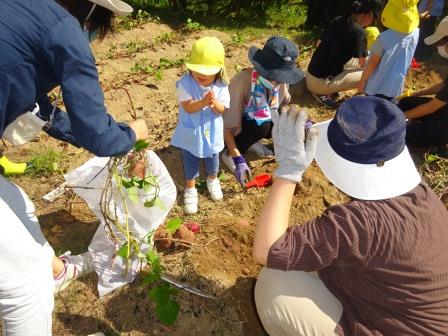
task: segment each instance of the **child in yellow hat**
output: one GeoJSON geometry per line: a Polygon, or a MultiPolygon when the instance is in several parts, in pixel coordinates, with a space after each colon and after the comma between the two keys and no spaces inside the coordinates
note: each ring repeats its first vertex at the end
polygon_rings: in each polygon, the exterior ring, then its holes
{"type": "Polygon", "coordinates": [[[194,42],[186,67],[190,70],[176,83],[179,101],[179,110],[178,123],[171,141],[172,145],[181,149],[186,185],[184,196],[184,211],[188,214],[196,213],[198,209],[198,195],[195,186],[195,180],[199,175],[199,162],[203,158],[207,174],[207,187],[212,199],[216,201],[222,200],[223,196],[219,180],[217,176],[219,168],[219,153],[224,149],[223,122],[222,115],[225,109],[229,107],[230,97],[228,89],[226,72],[224,66],[225,51],[222,44],[216,37],[204,37],[194,42]]]}
{"type": "Polygon", "coordinates": [[[366,35],[367,41],[367,49],[370,51],[371,48],[376,41],[380,33],[378,28],[374,26],[369,26],[364,29],[366,35]]]}
{"type": "Polygon", "coordinates": [[[419,34],[419,15],[417,7],[418,0],[389,0],[382,13],[382,23],[387,29],[379,35],[377,40],[373,45],[370,51],[370,56],[357,87],[359,92],[364,92],[368,95],[375,95],[394,102],[401,94],[404,86],[405,77],[411,63],[418,42],[419,34]]]}

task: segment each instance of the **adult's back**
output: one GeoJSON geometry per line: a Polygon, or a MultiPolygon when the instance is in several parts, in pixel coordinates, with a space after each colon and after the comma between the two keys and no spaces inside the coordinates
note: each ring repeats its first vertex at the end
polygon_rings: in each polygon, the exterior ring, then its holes
{"type": "Polygon", "coordinates": [[[54,0],[1,0],[0,5],[0,133],[2,135],[7,126],[22,114],[33,109],[36,102],[40,108],[40,115],[47,120],[54,109],[46,94],[60,84],[67,113],[63,113],[57,108],[52,127],[48,133],[57,138],[85,148],[99,156],[108,156],[126,153],[131,149],[135,141],[135,135],[128,126],[116,123],[104,108],[104,96],[100,86],[94,58],[90,49],[89,43],[78,20],[54,0]]]}
{"type": "Polygon", "coordinates": [[[341,16],[333,19],[325,31],[320,40],[321,40],[312,57],[307,71],[314,76],[320,78],[326,78],[330,76],[334,77],[342,72],[346,63],[352,58],[367,57],[367,44],[365,34],[363,28],[357,23],[351,21],[347,16],[341,16]]]}
{"type": "MultiPolygon", "coordinates": [[[[325,259],[316,260],[315,268],[320,269],[319,275],[328,288],[342,303],[344,310],[340,324],[343,329],[355,335],[371,335],[371,330],[377,330],[384,335],[444,335],[448,334],[448,251],[446,242],[448,241],[448,212],[440,200],[426,184],[422,183],[408,193],[391,199],[376,201],[353,201],[348,204],[335,206],[327,210],[323,216],[296,228],[312,241],[310,247],[324,241],[332,247],[325,254],[325,259]],[[317,233],[318,237],[310,233],[317,228],[321,228],[325,231],[317,233]]],[[[312,265],[305,252],[302,260],[306,260],[307,266],[312,265]]],[[[311,253],[310,258],[317,257],[311,253]]]]}

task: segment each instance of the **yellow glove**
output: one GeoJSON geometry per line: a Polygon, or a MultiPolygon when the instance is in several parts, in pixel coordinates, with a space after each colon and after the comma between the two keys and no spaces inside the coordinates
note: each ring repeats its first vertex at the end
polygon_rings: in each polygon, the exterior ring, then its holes
{"type": "Polygon", "coordinates": [[[15,163],[10,161],[6,156],[2,156],[1,158],[0,156],[0,173],[6,176],[10,175],[23,174],[24,174],[27,167],[27,163],[15,163]]]}

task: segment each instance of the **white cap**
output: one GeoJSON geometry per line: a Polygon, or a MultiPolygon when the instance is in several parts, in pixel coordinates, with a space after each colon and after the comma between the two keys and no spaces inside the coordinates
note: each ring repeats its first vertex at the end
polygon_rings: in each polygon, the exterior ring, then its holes
{"type": "Polygon", "coordinates": [[[428,37],[424,39],[425,44],[430,45],[434,44],[441,40],[443,38],[447,36],[448,36],[448,15],[441,20],[434,33],[428,37]]]}
{"type": "Polygon", "coordinates": [[[89,0],[89,1],[105,8],[108,9],[114,13],[119,16],[126,16],[132,13],[133,9],[131,6],[123,1],[119,0],[89,0]]]}

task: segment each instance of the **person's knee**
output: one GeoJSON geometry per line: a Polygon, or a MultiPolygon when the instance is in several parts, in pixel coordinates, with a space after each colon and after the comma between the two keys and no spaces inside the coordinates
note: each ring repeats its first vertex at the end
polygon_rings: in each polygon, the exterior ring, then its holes
{"type": "Polygon", "coordinates": [[[264,268],[260,273],[255,289],[255,299],[257,310],[261,320],[266,319],[270,319],[271,322],[277,318],[279,323],[283,323],[286,321],[282,321],[282,314],[278,312],[282,312],[288,315],[288,311],[291,311],[291,296],[296,304],[294,308],[294,319],[301,320],[312,318],[312,316],[308,316],[309,310],[307,307],[310,302],[308,298],[296,295],[297,288],[302,287],[299,279],[294,285],[295,288],[291,288],[291,283],[290,278],[292,274],[287,272],[264,268]]]}
{"type": "Polygon", "coordinates": [[[315,275],[305,272],[296,272],[298,271],[285,272],[264,268],[260,274],[255,289],[255,301],[258,314],[266,330],[276,331],[281,330],[280,334],[293,335],[332,335],[342,314],[342,305],[328,290],[320,279],[315,275]]]}

